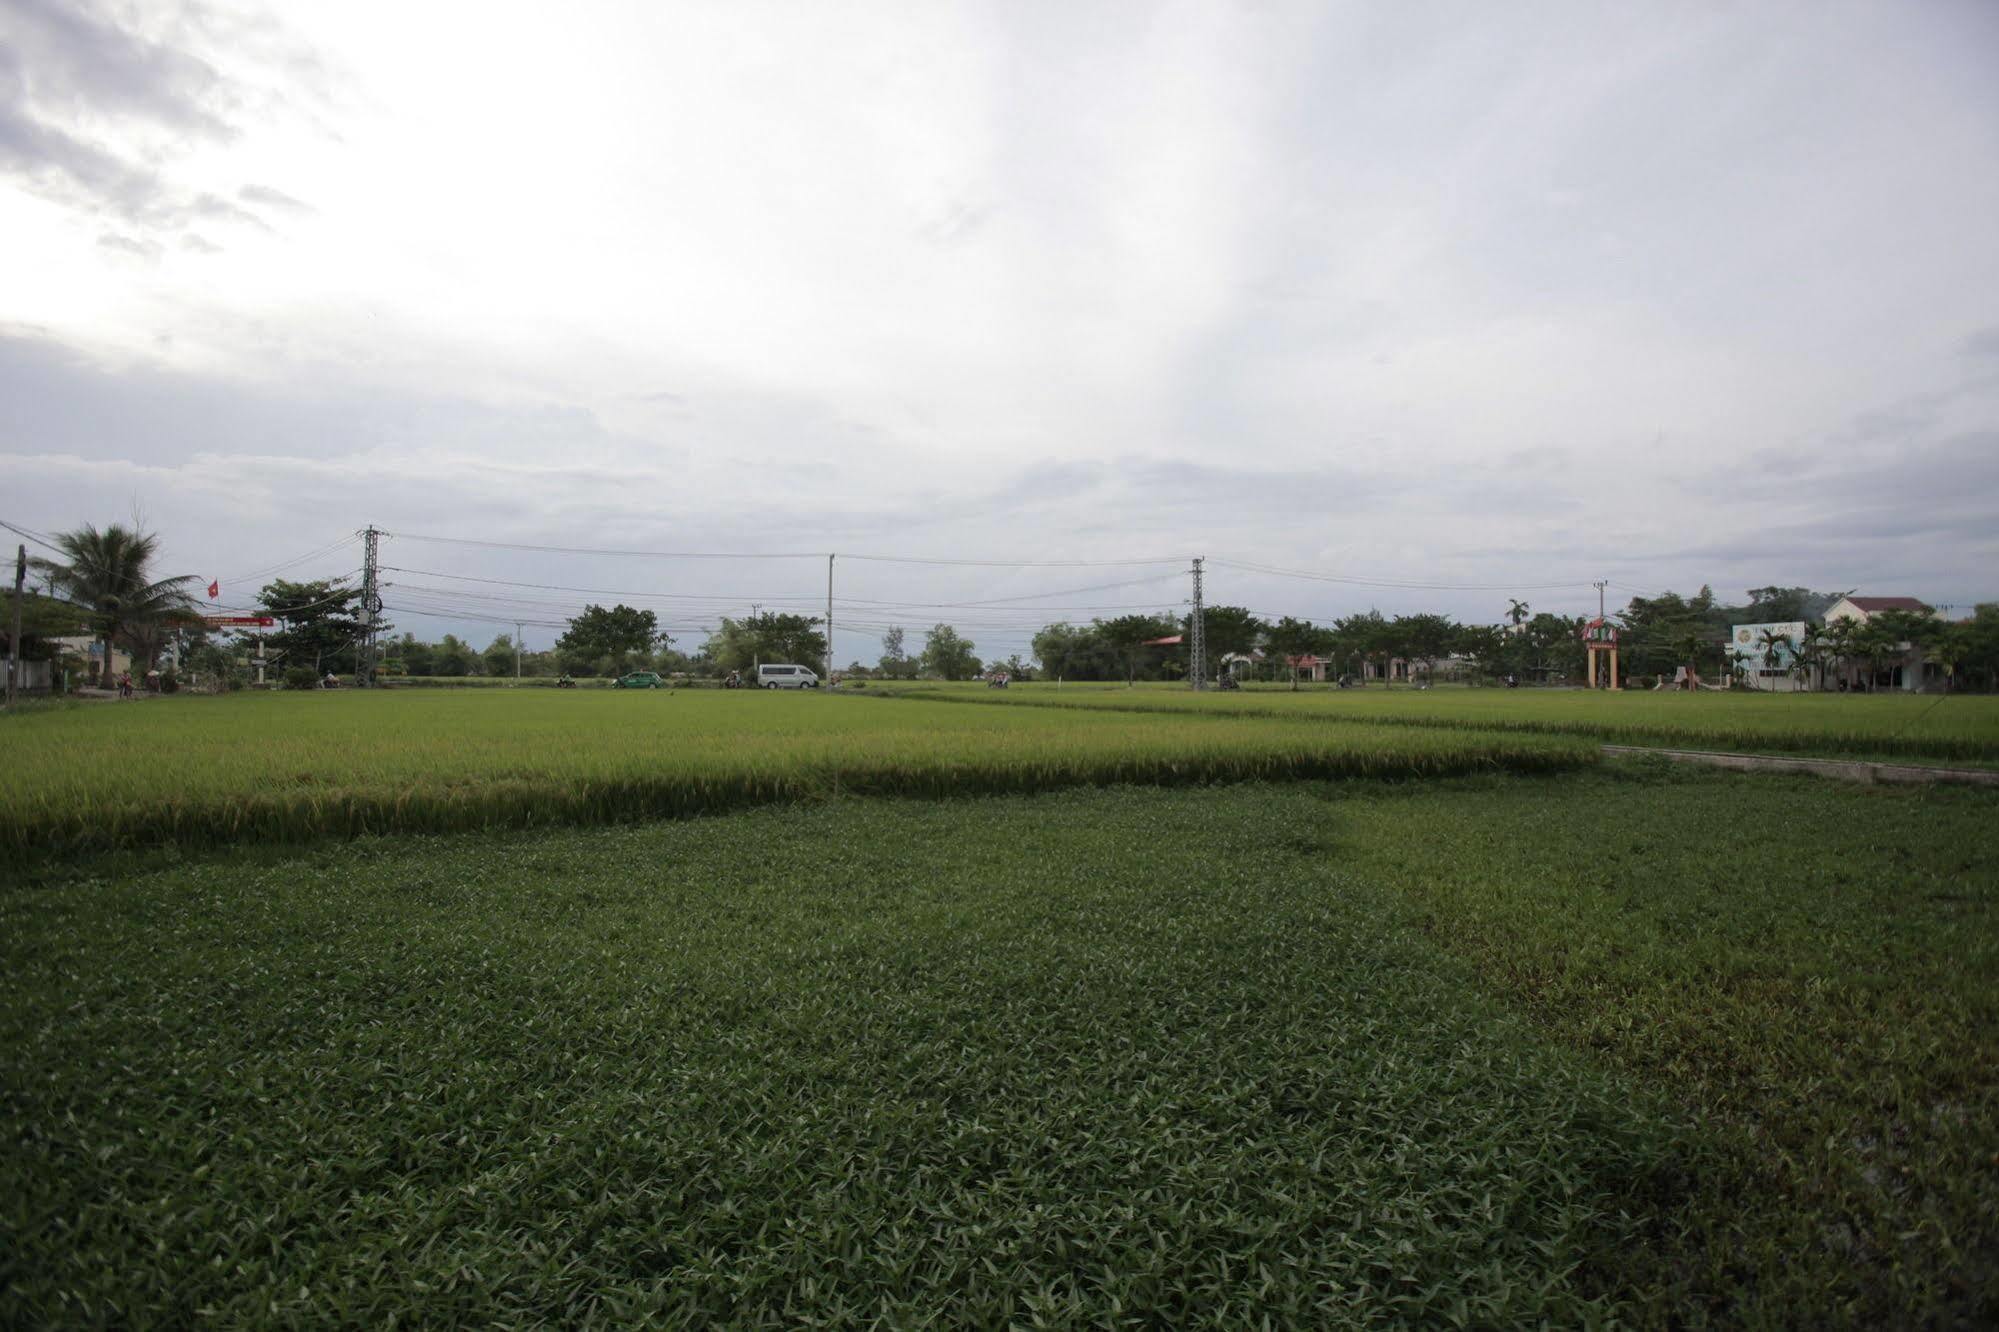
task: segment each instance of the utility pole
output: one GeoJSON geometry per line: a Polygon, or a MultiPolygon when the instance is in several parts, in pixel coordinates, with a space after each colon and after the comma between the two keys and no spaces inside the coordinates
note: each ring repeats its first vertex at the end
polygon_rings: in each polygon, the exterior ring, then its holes
{"type": "Polygon", "coordinates": [[[379,592],[377,563],[379,531],[370,524],[364,531],[364,556],[361,610],[362,637],[361,642],[361,657],[357,662],[357,685],[364,688],[371,686],[375,644],[375,624],[382,608],[379,592]]]}
{"type": "Polygon", "coordinates": [[[1192,557],[1192,611],[1189,622],[1190,676],[1193,690],[1205,690],[1206,660],[1203,599],[1203,557],[1192,557]]]}
{"type": "Polygon", "coordinates": [[[825,677],[826,683],[830,687],[833,681],[834,650],[833,645],[833,627],[834,567],[835,555],[829,552],[828,559],[825,677]]]}
{"type": "Polygon", "coordinates": [[[1607,586],[1607,580],[1599,580],[1593,584],[1599,592],[1599,619],[1605,618],[1605,590],[1607,586]]]}
{"type": "Polygon", "coordinates": [[[23,626],[23,610],[26,567],[25,545],[20,543],[17,547],[17,563],[14,584],[13,611],[6,690],[6,705],[11,708],[16,700],[20,668],[20,643],[23,626]]]}
{"type": "Polygon", "coordinates": [[[514,641],[516,652],[516,683],[518,687],[521,675],[522,640],[523,626],[520,622],[516,622],[516,633],[514,641]]]}

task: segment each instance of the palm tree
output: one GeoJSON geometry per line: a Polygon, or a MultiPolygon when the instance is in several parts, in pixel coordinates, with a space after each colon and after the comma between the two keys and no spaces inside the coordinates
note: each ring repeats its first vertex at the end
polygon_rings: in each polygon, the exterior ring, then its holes
{"type": "Polygon", "coordinates": [[[1827,622],[1822,635],[1822,646],[1826,659],[1839,665],[1842,682],[1846,680],[1850,671],[1851,660],[1856,653],[1855,637],[1857,624],[1853,619],[1842,618],[1827,622]]]}
{"type": "Polygon", "coordinates": [[[1881,672],[1883,658],[1894,654],[1900,645],[1900,639],[1884,616],[1876,616],[1858,628],[1854,636],[1854,649],[1868,660],[1867,691],[1874,692],[1881,672]]]}
{"type": "Polygon", "coordinates": [[[1945,693],[1952,691],[1957,670],[1971,653],[1972,645],[1969,631],[1962,622],[1939,626],[1926,652],[1945,672],[1945,693]]]}
{"type": "Polygon", "coordinates": [[[1522,624],[1531,608],[1529,604],[1521,600],[1509,598],[1509,606],[1508,617],[1511,623],[1517,628],[1522,624]]]}
{"type": "Polygon", "coordinates": [[[1801,684],[1808,688],[1823,688],[1823,666],[1827,652],[1828,636],[1825,628],[1808,624],[1796,645],[1792,671],[1801,684]],[[1818,675],[1817,685],[1812,684],[1815,671],[1818,675]]]}
{"type": "Polygon", "coordinates": [[[1793,641],[1789,635],[1766,628],[1758,633],[1757,645],[1762,649],[1761,656],[1762,665],[1767,669],[1775,670],[1783,660],[1783,650],[1794,647],[1793,641]]]}
{"type": "MultiPolygon", "coordinates": [[[[101,645],[102,683],[109,683],[112,644],[121,643],[138,655],[156,652],[161,626],[191,619],[192,603],[187,587],[195,581],[193,574],[153,580],[148,567],[157,551],[158,536],[114,524],[101,531],[89,524],[76,531],[57,534],[56,544],[68,561],[39,560],[36,565],[49,576],[52,589],[86,611],[101,645]]],[[[150,655],[144,655],[141,665],[150,665],[150,655]]]]}

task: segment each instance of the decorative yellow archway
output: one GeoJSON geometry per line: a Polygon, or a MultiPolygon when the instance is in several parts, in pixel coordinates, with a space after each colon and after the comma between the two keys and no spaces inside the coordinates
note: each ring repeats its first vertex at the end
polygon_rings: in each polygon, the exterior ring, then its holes
{"type": "Polygon", "coordinates": [[[1618,632],[1615,626],[1600,617],[1588,621],[1583,628],[1582,635],[1588,654],[1588,683],[1591,688],[1597,688],[1599,673],[1598,654],[1608,654],[1608,688],[1613,691],[1620,691],[1618,648],[1618,632]]]}

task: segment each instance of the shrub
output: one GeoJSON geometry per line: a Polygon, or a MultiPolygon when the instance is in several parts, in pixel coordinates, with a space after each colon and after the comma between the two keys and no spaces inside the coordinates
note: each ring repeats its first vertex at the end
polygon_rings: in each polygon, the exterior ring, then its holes
{"type": "Polygon", "coordinates": [[[285,689],[300,690],[309,690],[315,688],[319,680],[310,668],[296,666],[287,669],[284,673],[283,681],[285,689]]]}

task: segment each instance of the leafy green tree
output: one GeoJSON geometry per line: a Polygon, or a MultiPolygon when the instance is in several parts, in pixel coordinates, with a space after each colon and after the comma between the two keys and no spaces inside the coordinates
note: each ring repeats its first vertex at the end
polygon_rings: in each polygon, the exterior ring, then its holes
{"type": "Polygon", "coordinates": [[[1792,673],[1802,687],[1809,689],[1822,686],[1828,639],[1824,627],[1808,624],[1793,646],[1792,673]]]}
{"type": "MultiPolygon", "coordinates": [[[[1267,628],[1265,622],[1245,607],[1223,605],[1205,607],[1203,614],[1205,648],[1209,672],[1218,672],[1222,658],[1232,654],[1247,654],[1253,651],[1267,628]]],[[[1179,631],[1184,635],[1192,635],[1192,613],[1182,618],[1179,631]]]]}
{"type": "Polygon", "coordinates": [[[1363,663],[1376,662],[1385,686],[1388,682],[1389,666],[1392,657],[1401,654],[1401,636],[1395,623],[1388,620],[1377,610],[1370,609],[1337,620],[1331,632],[1328,650],[1340,658],[1343,675],[1345,662],[1358,658],[1363,663]]]}
{"type": "Polygon", "coordinates": [[[1391,626],[1399,655],[1423,663],[1426,675],[1433,675],[1436,660],[1449,655],[1457,638],[1458,628],[1448,616],[1424,613],[1396,617],[1391,626]]]}
{"type": "Polygon", "coordinates": [[[1043,677],[1051,675],[1060,680],[1094,681],[1118,678],[1120,666],[1116,652],[1100,635],[1096,625],[1078,626],[1063,622],[1045,626],[1032,640],[1034,657],[1041,663],[1043,677]]]}
{"type": "Polygon", "coordinates": [[[1452,650],[1470,661],[1474,670],[1486,676],[1496,676],[1504,672],[1502,656],[1509,637],[1493,625],[1467,625],[1459,627],[1454,638],[1452,650]]]}
{"type": "Polygon", "coordinates": [[[1536,615],[1527,623],[1525,636],[1533,651],[1533,670],[1544,678],[1579,675],[1585,667],[1584,655],[1586,651],[1580,637],[1583,617],[1565,617],[1545,612],[1536,615]]]}
{"type": "Polygon", "coordinates": [[[1912,649],[1927,650],[1943,630],[1943,624],[1930,610],[1914,611],[1891,609],[1874,614],[1860,630],[1859,643],[1869,660],[1872,671],[1877,677],[1885,660],[1905,656],[1912,649]]]}
{"type": "Polygon", "coordinates": [[[905,630],[899,625],[890,628],[881,639],[882,651],[878,664],[881,675],[887,678],[905,678],[913,673],[913,668],[906,646],[905,630]]]}
{"type": "Polygon", "coordinates": [[[922,671],[949,680],[974,679],[981,672],[981,663],[974,653],[975,644],[963,638],[951,625],[939,623],[927,631],[920,660],[922,671]]]}
{"type": "Polygon", "coordinates": [[[699,666],[696,659],[685,652],[669,647],[663,647],[654,654],[650,664],[652,669],[663,675],[696,674],[699,666]]]}
{"type": "Polygon", "coordinates": [[[433,667],[436,675],[444,677],[462,677],[470,674],[474,655],[470,646],[452,634],[446,633],[433,652],[433,667]]]}
{"type": "Polygon", "coordinates": [[[150,567],[157,553],[158,536],[114,524],[101,531],[90,525],[57,535],[55,543],[64,557],[58,561],[37,558],[33,565],[46,576],[50,589],[83,609],[100,645],[102,681],[109,682],[112,647],[119,646],[131,653],[140,672],[150,667],[158,646],[157,630],[163,625],[182,622],[194,617],[190,589],[197,580],[190,574],[155,580],[150,567]]]}
{"type": "Polygon", "coordinates": [[[391,648],[392,655],[400,661],[404,673],[414,676],[431,676],[434,672],[434,649],[431,644],[417,639],[413,633],[406,632],[391,648]]]}
{"type": "Polygon", "coordinates": [[[266,636],[266,650],[282,667],[310,669],[315,680],[340,665],[356,668],[355,653],[364,631],[359,615],[360,590],[336,579],[295,582],[279,579],[265,585],[257,595],[261,612],[280,620],[281,629],[266,636]]]}
{"type": "Polygon", "coordinates": [[[1264,638],[1265,652],[1287,671],[1294,691],[1299,688],[1300,680],[1296,659],[1311,654],[1328,645],[1325,631],[1308,621],[1286,616],[1267,626],[1264,638]]]}
{"type": "Polygon", "coordinates": [[[569,619],[567,628],[554,647],[565,671],[574,674],[614,674],[623,668],[628,657],[649,655],[660,636],[654,611],[631,608],[620,603],[608,609],[595,604],[587,605],[582,613],[569,619]]]}
{"type": "Polygon", "coordinates": [[[1931,635],[1925,654],[1942,668],[1945,678],[1945,692],[1951,692],[1955,686],[1957,673],[1972,653],[1973,637],[1970,624],[1960,622],[1940,625],[1931,635]]]}
{"type": "Polygon", "coordinates": [[[1999,603],[1982,603],[1976,606],[1972,618],[1961,625],[1961,632],[1965,641],[1965,651],[1962,664],[1967,673],[1984,675],[1987,689],[1999,689],[1999,603]]]}
{"type": "Polygon", "coordinates": [[[1816,592],[1804,587],[1769,586],[1749,589],[1746,594],[1750,603],[1739,612],[1730,612],[1727,618],[1730,622],[1809,622],[1822,620],[1825,612],[1851,591],[1833,592],[1816,592]]]}
{"type": "Polygon", "coordinates": [[[515,673],[516,653],[512,636],[500,632],[480,655],[484,674],[493,677],[512,677],[515,673]]]}
{"type": "Polygon", "coordinates": [[[1836,667],[1842,689],[1851,683],[1852,666],[1859,656],[1857,641],[1858,621],[1843,618],[1827,622],[1823,630],[1825,656],[1827,663],[1836,667]]]}
{"type": "MultiPolygon", "coordinates": [[[[79,636],[91,631],[91,620],[85,610],[63,599],[27,592],[23,595],[21,658],[33,661],[52,660],[61,649],[54,639],[79,636]]],[[[12,630],[11,603],[6,599],[0,599],[0,644],[9,643],[12,630]]]]}
{"type": "Polygon", "coordinates": [[[1620,623],[1620,665],[1627,674],[1671,674],[1677,666],[1688,665],[1700,670],[1718,651],[1709,645],[1720,643],[1727,631],[1727,613],[1716,606],[1711,590],[1705,587],[1691,600],[1669,591],[1653,598],[1635,597],[1617,617],[1620,623]]]}
{"type": "Polygon", "coordinates": [[[1160,615],[1132,614],[1095,622],[1095,629],[1101,639],[1117,656],[1128,684],[1135,682],[1141,662],[1149,650],[1144,646],[1148,640],[1172,636],[1175,632],[1174,620],[1160,615]]]}
{"type": "Polygon", "coordinates": [[[717,674],[731,671],[750,672],[757,664],[790,663],[816,666],[824,660],[827,639],[818,629],[821,619],[788,613],[762,612],[740,619],[724,617],[703,648],[717,674]]]}

